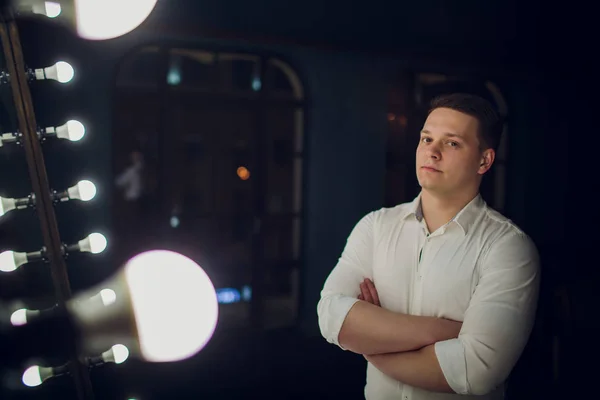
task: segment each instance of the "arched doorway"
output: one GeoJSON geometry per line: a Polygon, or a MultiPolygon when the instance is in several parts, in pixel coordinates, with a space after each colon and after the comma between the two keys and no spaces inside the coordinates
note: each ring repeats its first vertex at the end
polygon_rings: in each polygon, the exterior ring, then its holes
{"type": "Polygon", "coordinates": [[[289,324],[295,319],[298,299],[298,271],[301,266],[302,193],[304,126],[304,90],[296,73],[288,64],[278,58],[255,54],[223,52],[183,47],[157,46],[144,46],[128,56],[122,63],[116,79],[113,145],[115,175],[114,218],[117,242],[115,251],[122,260],[144,249],[158,246],[181,252],[199,262],[211,277],[219,292],[222,316],[234,324],[251,322],[261,328],[289,324]],[[125,171],[131,170],[133,157],[144,162],[135,179],[123,178],[125,171]],[[127,188],[138,185],[141,189],[136,199],[127,198],[127,188]]]}

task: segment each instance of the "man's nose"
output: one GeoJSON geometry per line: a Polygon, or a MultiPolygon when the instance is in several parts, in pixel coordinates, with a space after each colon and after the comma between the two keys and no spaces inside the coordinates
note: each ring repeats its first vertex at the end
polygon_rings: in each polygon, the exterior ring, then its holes
{"type": "Polygon", "coordinates": [[[432,144],[428,147],[427,152],[427,156],[434,159],[438,160],[440,157],[440,152],[439,148],[436,144],[432,144]]]}

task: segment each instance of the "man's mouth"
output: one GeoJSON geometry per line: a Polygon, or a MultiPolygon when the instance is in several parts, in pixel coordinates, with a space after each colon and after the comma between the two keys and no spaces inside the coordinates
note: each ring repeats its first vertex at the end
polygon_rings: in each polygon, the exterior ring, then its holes
{"type": "Polygon", "coordinates": [[[422,169],[433,172],[443,172],[433,167],[429,166],[424,166],[420,168],[422,168],[422,169]]]}

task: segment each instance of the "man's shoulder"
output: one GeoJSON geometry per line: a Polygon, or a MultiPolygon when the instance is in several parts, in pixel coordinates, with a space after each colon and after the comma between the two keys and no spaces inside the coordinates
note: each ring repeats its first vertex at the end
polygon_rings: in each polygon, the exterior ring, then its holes
{"type": "Polygon", "coordinates": [[[487,233],[488,238],[490,238],[490,250],[500,251],[501,252],[505,251],[510,252],[519,249],[533,254],[537,254],[537,249],[535,244],[529,235],[512,220],[496,210],[486,207],[484,217],[484,228],[487,233]]]}
{"type": "Polygon", "coordinates": [[[388,207],[382,207],[372,212],[373,217],[377,219],[384,220],[397,219],[401,219],[405,217],[414,211],[414,202],[406,202],[394,206],[388,207]]]}
{"type": "Polygon", "coordinates": [[[503,235],[514,235],[524,237],[528,237],[526,233],[512,220],[503,214],[496,210],[486,205],[484,212],[484,225],[490,228],[498,234],[503,235]]]}
{"type": "Polygon", "coordinates": [[[385,229],[385,226],[394,225],[403,221],[404,221],[409,214],[414,213],[414,203],[409,202],[390,207],[382,207],[365,214],[359,224],[365,224],[370,226],[376,230],[385,229]]]}

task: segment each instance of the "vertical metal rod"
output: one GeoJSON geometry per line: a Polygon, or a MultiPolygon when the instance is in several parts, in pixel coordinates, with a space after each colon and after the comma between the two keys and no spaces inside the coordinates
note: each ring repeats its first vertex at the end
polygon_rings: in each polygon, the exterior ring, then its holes
{"type": "MultiPolygon", "coordinates": [[[[65,261],[62,254],[62,242],[60,238],[54,207],[50,195],[50,188],[42,150],[36,132],[36,120],[31,95],[28,84],[23,54],[16,23],[10,10],[4,9],[0,26],[0,33],[4,55],[7,62],[12,92],[18,119],[19,129],[23,134],[23,142],[31,183],[36,199],[36,206],[43,238],[51,271],[58,307],[66,307],[66,301],[71,297],[71,290],[65,261]]],[[[82,364],[77,353],[76,343],[74,342],[69,355],[70,361],[70,371],[75,383],[78,398],[82,400],[90,400],[94,399],[91,381],[87,367],[82,364]]]]}

